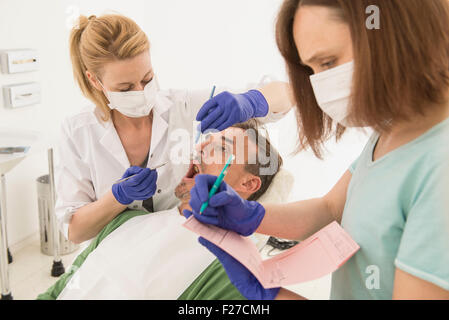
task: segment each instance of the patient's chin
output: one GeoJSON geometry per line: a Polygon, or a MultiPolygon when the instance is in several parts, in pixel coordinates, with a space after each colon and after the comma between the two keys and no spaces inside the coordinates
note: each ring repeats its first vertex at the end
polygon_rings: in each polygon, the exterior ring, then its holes
{"type": "Polygon", "coordinates": [[[185,179],[183,179],[178,185],[175,189],[175,196],[180,200],[183,202],[188,202],[190,199],[190,192],[193,187],[195,183],[187,180],[185,179]]]}

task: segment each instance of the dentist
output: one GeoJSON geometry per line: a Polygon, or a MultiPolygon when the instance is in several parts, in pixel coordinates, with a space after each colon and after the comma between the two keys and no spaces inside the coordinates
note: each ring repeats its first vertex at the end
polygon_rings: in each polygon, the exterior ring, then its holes
{"type": "Polygon", "coordinates": [[[202,115],[203,130],[216,128],[225,129],[233,124],[257,117],[264,121],[273,121],[282,117],[294,105],[288,84],[280,82],[269,83],[257,90],[251,90],[242,94],[234,94],[225,91],[218,94],[212,102],[208,102],[210,89],[197,92],[181,91],[161,91],[150,58],[150,43],[144,32],[130,19],[120,15],[105,15],[100,17],[80,17],[78,25],[72,30],[70,38],[70,51],[74,76],[82,93],[94,104],[66,118],[63,124],[58,152],[59,160],[56,170],[56,189],[57,195],[56,214],[60,225],[66,237],[77,244],[95,237],[102,228],[127,208],[146,210],[150,212],[165,210],[176,206],[179,200],[174,195],[175,186],[186,172],[189,162],[176,163],[168,156],[176,143],[171,140],[172,133],[183,128],[190,138],[193,134],[193,124],[201,107],[207,102],[202,115]],[[122,182],[116,182],[123,178],[130,178],[122,182]],[[157,170],[150,169],[165,164],[157,170]]]}
{"type": "MultiPolygon", "coordinates": [[[[196,219],[248,236],[255,232],[291,239],[305,239],[333,221],[338,221],[362,248],[332,276],[331,299],[449,299],[449,32],[449,3],[445,0],[360,0],[356,1],[334,0],[284,0],[277,22],[277,43],[286,61],[297,105],[299,129],[299,145],[303,148],[309,146],[320,157],[322,143],[331,136],[341,137],[346,127],[372,127],[374,133],[362,153],[327,195],[320,198],[281,205],[263,204],[242,199],[225,182],[209,202],[209,207],[200,215],[200,205],[208,199],[208,191],[216,178],[204,175],[196,176],[196,185],[191,191],[191,206],[196,219]],[[366,13],[368,7],[377,9],[380,29],[368,28],[366,22],[370,17],[366,13]]],[[[253,275],[236,260],[207,240],[200,238],[200,242],[219,258],[233,283],[247,299],[302,299],[285,288],[264,289],[253,275]]],[[[185,211],[187,217],[193,212],[185,211]]]]}

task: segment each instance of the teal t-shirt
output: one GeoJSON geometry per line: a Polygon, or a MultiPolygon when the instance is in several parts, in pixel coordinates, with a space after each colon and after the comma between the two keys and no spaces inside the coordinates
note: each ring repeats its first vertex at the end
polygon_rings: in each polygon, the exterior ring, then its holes
{"type": "Polygon", "coordinates": [[[348,188],[346,204],[342,218],[342,226],[360,246],[360,250],[343,266],[332,275],[331,299],[392,299],[394,278],[396,268],[449,291],[449,119],[446,119],[415,140],[402,146],[379,159],[373,162],[373,152],[379,137],[376,133],[372,136],[358,160],[351,166],[352,178],[348,188]]]}

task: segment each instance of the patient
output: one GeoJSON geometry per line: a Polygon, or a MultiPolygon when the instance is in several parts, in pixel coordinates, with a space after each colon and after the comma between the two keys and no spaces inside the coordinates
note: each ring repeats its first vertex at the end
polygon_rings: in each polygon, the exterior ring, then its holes
{"type": "Polygon", "coordinates": [[[37,299],[225,299],[244,299],[232,285],[218,260],[197,241],[198,236],[181,226],[186,220],[181,214],[184,209],[189,209],[190,191],[195,183],[195,175],[202,174],[219,175],[227,158],[232,154],[236,156],[224,180],[245,199],[257,200],[266,192],[282,164],[282,160],[278,153],[256,129],[256,125],[252,122],[232,126],[222,132],[207,135],[205,141],[198,145],[198,157],[191,162],[188,172],[176,188],[175,193],[181,202],[179,206],[171,210],[153,213],[130,211],[124,212],[108,225],[93,242],[75,261],[71,269],[60,280],[37,299]],[[271,174],[261,174],[264,170],[271,174]]]}

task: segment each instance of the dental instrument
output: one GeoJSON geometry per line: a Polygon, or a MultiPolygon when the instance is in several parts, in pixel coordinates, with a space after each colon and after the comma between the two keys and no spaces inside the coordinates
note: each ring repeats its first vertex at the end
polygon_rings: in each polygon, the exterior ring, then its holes
{"type": "MultiPolygon", "coordinates": [[[[131,178],[137,175],[137,174],[133,175],[132,175],[126,178],[120,180],[114,183],[116,184],[126,181],[131,178]]],[[[165,162],[165,163],[159,165],[153,168],[150,168],[150,170],[155,170],[164,166],[169,162],[165,162]]]]}
{"type": "MultiPolygon", "coordinates": [[[[201,131],[198,127],[197,130],[197,135],[195,141],[195,143],[198,143],[198,141],[201,135],[201,131]]],[[[209,100],[213,98],[214,96],[215,91],[216,87],[214,84],[209,100]]]]}
{"type": "Polygon", "coordinates": [[[228,168],[232,161],[234,160],[235,156],[231,155],[228,159],[225,165],[220,174],[217,178],[209,192],[208,201],[204,202],[200,209],[200,214],[202,214],[207,207],[209,203],[209,199],[216,193],[228,170],[228,168]]]}

